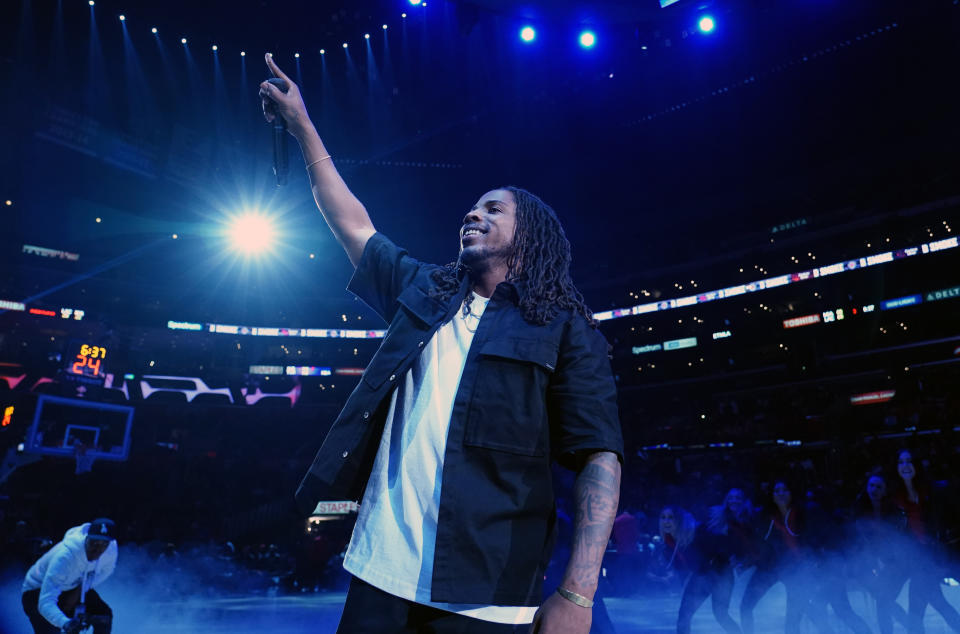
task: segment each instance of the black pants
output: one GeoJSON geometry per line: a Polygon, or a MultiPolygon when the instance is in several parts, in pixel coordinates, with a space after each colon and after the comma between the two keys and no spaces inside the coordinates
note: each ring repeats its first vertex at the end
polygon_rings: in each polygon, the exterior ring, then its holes
{"type": "MultiPolygon", "coordinates": [[[[95,634],[111,634],[112,610],[102,599],[94,589],[87,591],[85,598],[85,614],[96,618],[91,619],[95,634]]],[[[35,634],[59,634],[61,629],[54,626],[39,613],[38,605],[40,589],[23,592],[22,601],[23,608],[33,627],[35,634]]],[[[61,593],[58,602],[58,607],[69,617],[73,617],[79,602],[81,589],[78,587],[61,593]]]]}
{"type": "Polygon", "coordinates": [[[813,568],[801,562],[779,566],[774,565],[757,567],[746,586],[740,607],[741,625],[744,634],[754,634],[754,621],[753,612],[762,597],[778,582],[783,582],[786,592],[786,606],[784,630],[786,634],[799,634],[801,620],[804,615],[808,616],[821,633],[832,631],[824,604],[813,602],[815,585],[812,578],[813,568]]]}
{"type": "Polygon", "coordinates": [[[677,623],[677,634],[690,634],[692,619],[694,614],[707,598],[711,597],[713,614],[721,628],[728,634],[741,634],[741,630],[729,615],[729,607],[735,580],[732,568],[728,566],[720,571],[711,571],[700,573],[694,573],[689,579],[682,594],[677,623]]]}
{"type": "Polygon", "coordinates": [[[855,634],[872,634],[872,630],[860,615],[855,612],[850,602],[847,586],[846,571],[843,563],[829,560],[829,557],[841,557],[833,552],[826,560],[822,561],[818,572],[819,580],[817,591],[813,599],[813,603],[819,606],[818,609],[825,613],[828,605],[832,606],[835,613],[846,626],[855,634]]]}
{"type": "Polygon", "coordinates": [[[392,595],[370,585],[356,577],[352,577],[337,632],[344,634],[501,634],[526,633],[530,625],[514,625],[494,623],[464,616],[415,603],[392,595]]]}

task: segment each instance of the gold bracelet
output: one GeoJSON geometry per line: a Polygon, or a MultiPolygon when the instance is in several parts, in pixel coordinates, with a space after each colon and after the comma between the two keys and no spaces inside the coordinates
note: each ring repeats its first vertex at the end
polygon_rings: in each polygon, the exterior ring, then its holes
{"type": "Polygon", "coordinates": [[[562,587],[558,586],[556,592],[562,597],[581,607],[588,608],[592,608],[594,604],[594,601],[574,592],[568,590],[562,587]]]}
{"type": "Polygon", "coordinates": [[[305,168],[309,172],[309,168],[318,163],[324,160],[333,158],[329,154],[308,164],[305,168]]]}

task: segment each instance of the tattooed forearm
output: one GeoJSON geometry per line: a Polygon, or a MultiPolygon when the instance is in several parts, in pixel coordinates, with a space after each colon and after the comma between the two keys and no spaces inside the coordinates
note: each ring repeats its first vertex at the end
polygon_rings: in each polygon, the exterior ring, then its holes
{"type": "Polygon", "coordinates": [[[601,563],[608,542],[619,501],[621,467],[617,456],[610,452],[598,452],[591,455],[577,477],[574,487],[575,508],[574,533],[571,556],[562,583],[565,588],[591,598],[596,590],[601,563]]]}

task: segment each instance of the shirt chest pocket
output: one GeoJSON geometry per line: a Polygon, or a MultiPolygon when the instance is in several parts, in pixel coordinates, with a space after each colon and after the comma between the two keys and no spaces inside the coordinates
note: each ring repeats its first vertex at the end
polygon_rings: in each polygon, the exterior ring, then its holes
{"type": "Polygon", "coordinates": [[[442,319],[445,309],[444,305],[437,300],[428,296],[423,290],[415,286],[410,286],[401,293],[397,300],[399,307],[386,337],[363,375],[363,381],[372,389],[377,389],[386,381],[394,382],[399,379],[402,367],[410,360],[411,356],[419,353],[429,338],[432,325],[442,319]]]}
{"type": "Polygon", "coordinates": [[[469,409],[464,438],[465,445],[530,456],[542,456],[547,452],[549,433],[547,418],[546,397],[547,386],[557,364],[558,350],[554,342],[519,338],[499,338],[485,342],[479,351],[478,368],[469,409]]]}

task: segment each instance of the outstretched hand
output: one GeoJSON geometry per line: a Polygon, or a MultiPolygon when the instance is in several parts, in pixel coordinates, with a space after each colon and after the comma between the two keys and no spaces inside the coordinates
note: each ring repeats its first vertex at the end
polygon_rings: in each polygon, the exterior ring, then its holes
{"type": "Polygon", "coordinates": [[[280,116],[286,121],[288,130],[295,136],[310,127],[310,120],[298,86],[275,64],[271,53],[266,53],[265,60],[267,65],[273,76],[282,79],[288,85],[288,91],[285,93],[276,86],[267,81],[261,82],[259,93],[265,118],[268,122],[272,122],[276,116],[280,116]]]}
{"type": "Polygon", "coordinates": [[[537,612],[529,630],[530,634],[589,634],[592,621],[592,609],[579,606],[555,593],[546,599],[537,612]]]}

